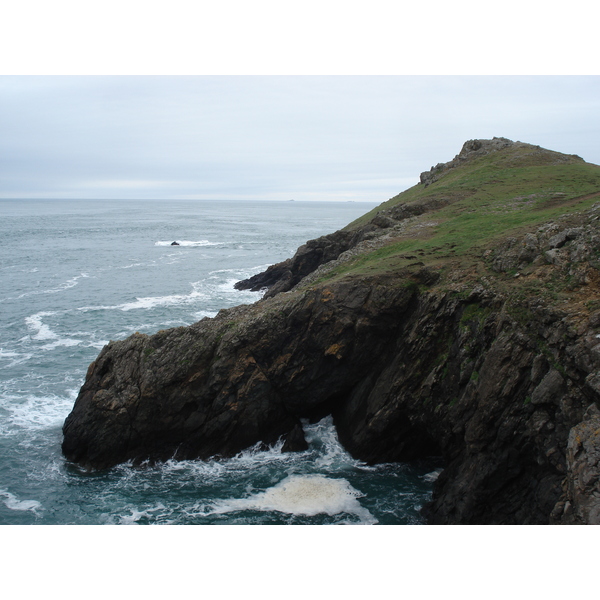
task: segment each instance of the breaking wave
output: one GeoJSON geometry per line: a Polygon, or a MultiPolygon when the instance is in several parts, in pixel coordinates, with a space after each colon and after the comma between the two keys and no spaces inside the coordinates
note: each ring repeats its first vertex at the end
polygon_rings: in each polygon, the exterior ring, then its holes
{"type": "Polygon", "coordinates": [[[211,242],[207,240],[191,241],[185,240],[175,240],[177,244],[173,244],[173,240],[169,241],[159,241],[155,242],[155,246],[177,246],[177,245],[185,247],[197,247],[216,246],[220,243],[211,242]]]}

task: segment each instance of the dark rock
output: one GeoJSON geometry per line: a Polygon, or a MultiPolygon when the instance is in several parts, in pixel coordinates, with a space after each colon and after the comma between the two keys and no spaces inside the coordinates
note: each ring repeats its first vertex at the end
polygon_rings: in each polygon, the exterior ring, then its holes
{"type": "Polygon", "coordinates": [[[353,232],[340,231],[308,242],[299,248],[293,258],[271,266],[264,272],[242,281],[235,283],[235,289],[242,290],[260,291],[268,288],[267,298],[282,292],[290,290],[306,276],[314,271],[321,265],[337,258],[343,252],[357,244],[362,238],[362,232],[353,232]]]}
{"type": "Polygon", "coordinates": [[[436,181],[447,172],[455,168],[467,160],[493,152],[498,151],[515,144],[516,143],[505,138],[499,138],[495,137],[491,140],[470,140],[464,143],[460,153],[454,157],[454,159],[446,163],[439,163],[428,171],[421,173],[420,178],[420,183],[426,187],[436,181]]]}
{"type": "Polygon", "coordinates": [[[178,245],[180,245],[178,242],[174,241],[170,244],[173,246],[178,245]]]}
{"type": "Polygon", "coordinates": [[[551,249],[557,248],[561,248],[567,241],[567,231],[562,231],[549,239],[548,244],[551,249]]]}
{"type": "Polygon", "coordinates": [[[305,438],[303,429],[300,423],[296,425],[287,435],[285,439],[285,442],[282,448],[282,452],[298,452],[308,450],[308,444],[305,438]]]}
{"type": "Polygon", "coordinates": [[[566,392],[566,384],[564,379],[559,372],[552,368],[546,375],[541,382],[535,389],[532,394],[531,399],[532,404],[559,404],[562,397],[566,392]]]}
{"type": "Polygon", "coordinates": [[[555,519],[567,524],[583,523],[600,525],[600,411],[595,404],[590,406],[585,415],[583,421],[571,429],[568,439],[567,456],[567,466],[568,470],[566,498],[563,497],[553,513],[555,519]]]}
{"type": "Polygon", "coordinates": [[[310,417],[316,412],[329,414],[333,406],[344,398],[345,392],[366,376],[394,334],[396,320],[415,294],[414,287],[394,287],[381,281],[374,287],[366,280],[358,283],[348,283],[292,297],[279,296],[263,303],[221,311],[213,320],[205,319],[192,326],[169,330],[150,336],[137,334],[121,342],[112,342],[104,348],[89,370],[72,412],[65,421],[63,451],[68,459],[90,468],[106,468],[123,461],[164,460],[170,458],[207,458],[216,454],[229,456],[260,441],[270,444],[297,427],[299,417],[310,417]]]}

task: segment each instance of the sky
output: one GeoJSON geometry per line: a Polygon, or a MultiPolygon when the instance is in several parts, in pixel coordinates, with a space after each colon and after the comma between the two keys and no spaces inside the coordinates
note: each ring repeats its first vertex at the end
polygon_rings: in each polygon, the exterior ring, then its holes
{"type": "Polygon", "coordinates": [[[600,76],[470,76],[376,75],[259,76],[255,75],[139,76],[106,76],[0,75],[0,198],[210,199],[384,201],[418,182],[419,174],[437,163],[452,160],[467,139],[501,137],[531,143],[600,163],[600,76]]]}

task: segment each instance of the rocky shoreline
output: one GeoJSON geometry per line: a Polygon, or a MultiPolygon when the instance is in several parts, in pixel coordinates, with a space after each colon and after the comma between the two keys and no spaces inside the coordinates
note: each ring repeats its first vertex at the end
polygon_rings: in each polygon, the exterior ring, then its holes
{"type": "MultiPolygon", "coordinates": [[[[440,455],[446,466],[435,484],[433,500],[423,511],[429,524],[472,523],[600,523],[600,264],[600,208],[570,212],[540,226],[524,228],[479,253],[469,264],[458,264],[450,249],[443,263],[428,260],[425,253],[402,254],[403,262],[394,268],[341,272],[354,261],[388,247],[392,240],[427,230],[429,220],[460,198],[449,195],[382,208],[362,225],[308,242],[293,257],[238,285],[242,289],[268,289],[263,301],[222,311],[212,320],[108,344],[90,366],[75,405],[64,426],[63,452],[68,459],[90,469],[104,469],[129,459],[136,462],[229,456],[260,441],[268,445],[283,437],[285,452],[305,449],[300,419],[332,415],[341,443],[355,457],[370,463],[402,461],[440,455]],[[561,281],[560,300],[536,288],[556,281],[561,281]]],[[[434,174],[457,173],[464,161],[510,150],[516,143],[499,138],[467,142],[453,164],[439,165],[434,174]]],[[[421,187],[433,188],[444,179],[422,178],[421,187]]],[[[565,163],[581,159],[550,153],[565,163]]],[[[529,201],[511,198],[521,206],[529,201]]]]}

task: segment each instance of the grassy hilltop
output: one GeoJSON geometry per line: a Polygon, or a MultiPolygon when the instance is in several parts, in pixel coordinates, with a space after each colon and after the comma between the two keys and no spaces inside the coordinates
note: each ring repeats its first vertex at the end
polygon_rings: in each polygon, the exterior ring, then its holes
{"type": "Polygon", "coordinates": [[[455,160],[435,168],[431,183],[427,183],[427,172],[421,178],[426,180],[399,194],[348,225],[344,231],[357,231],[383,216],[389,222],[380,224],[385,235],[376,238],[375,249],[362,251],[324,275],[322,280],[348,275],[372,274],[399,270],[419,261],[443,274],[461,269],[469,272],[488,252],[508,237],[519,237],[544,223],[584,212],[600,201],[600,166],[584,162],[580,157],[562,154],[524,143],[517,142],[504,148],[478,156],[476,152],[461,161],[455,160]],[[393,218],[400,210],[413,209],[417,212],[424,209],[423,214],[406,217],[395,223],[393,218]]]}

